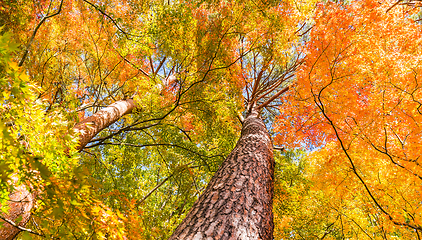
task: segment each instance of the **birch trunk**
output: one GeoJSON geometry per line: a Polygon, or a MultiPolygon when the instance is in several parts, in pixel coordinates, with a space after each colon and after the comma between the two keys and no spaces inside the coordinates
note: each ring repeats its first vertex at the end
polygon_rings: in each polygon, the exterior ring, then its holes
{"type": "Polygon", "coordinates": [[[272,202],[274,183],[274,168],[273,149],[271,140],[265,125],[256,112],[252,111],[244,121],[240,138],[236,146],[213,177],[204,192],[195,203],[186,217],[168,240],[231,239],[238,239],[247,240],[258,239],[273,240],[273,223],[272,202]]]}
{"type": "Polygon", "coordinates": [[[127,100],[121,100],[114,103],[107,107],[102,109],[93,115],[87,118],[75,125],[74,130],[79,133],[79,145],[76,150],[81,150],[101,131],[117,121],[123,116],[132,112],[132,110],[136,107],[134,102],[131,98],[127,100]]]}
{"type": "MultiPolygon", "coordinates": [[[[114,103],[107,107],[102,109],[93,115],[76,124],[73,129],[79,134],[79,144],[77,148],[78,150],[82,150],[89,142],[89,141],[101,131],[117,121],[123,116],[132,112],[132,111],[136,106],[132,99],[121,100],[114,103]]],[[[15,190],[10,196],[9,208],[9,213],[3,217],[16,223],[18,226],[23,227],[27,224],[30,218],[30,213],[36,199],[34,195],[28,191],[26,186],[22,185],[15,189],[15,190]],[[15,222],[21,215],[22,217],[21,222],[15,222]]],[[[11,240],[15,238],[20,232],[22,230],[0,219],[0,224],[3,224],[3,228],[0,227],[0,239],[11,240]]]]}

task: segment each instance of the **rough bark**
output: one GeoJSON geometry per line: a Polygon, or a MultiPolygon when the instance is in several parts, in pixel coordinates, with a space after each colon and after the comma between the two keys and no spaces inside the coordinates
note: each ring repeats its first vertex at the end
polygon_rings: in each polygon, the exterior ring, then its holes
{"type": "MultiPolygon", "coordinates": [[[[76,124],[73,129],[79,133],[79,144],[77,148],[78,150],[82,150],[89,142],[89,141],[101,131],[115,122],[125,115],[131,113],[136,106],[132,99],[121,100],[114,103],[107,107],[102,109],[93,115],[76,124]]],[[[14,222],[22,215],[22,220],[16,225],[23,227],[27,224],[30,218],[31,210],[34,205],[35,196],[27,190],[26,186],[22,185],[17,187],[13,193],[9,195],[10,199],[9,204],[10,209],[8,215],[3,217],[14,222]]],[[[0,227],[0,239],[12,240],[19,234],[21,230],[14,226],[0,219],[0,225],[3,224],[4,228],[0,227]]]]}
{"type": "Polygon", "coordinates": [[[258,239],[273,240],[273,219],[272,206],[274,171],[274,163],[271,140],[265,125],[256,112],[251,112],[244,121],[241,136],[236,146],[213,177],[204,192],[195,203],[186,217],[168,240],[231,239],[238,239],[247,240],[258,239]]]}

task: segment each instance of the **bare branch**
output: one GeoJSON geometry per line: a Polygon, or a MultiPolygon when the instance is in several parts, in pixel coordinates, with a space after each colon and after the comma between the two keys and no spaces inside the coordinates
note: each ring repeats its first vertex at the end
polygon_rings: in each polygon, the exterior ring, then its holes
{"type": "Polygon", "coordinates": [[[285,148],[283,147],[273,146],[273,149],[276,150],[283,151],[281,152],[285,151],[285,148]]]}
{"type": "Polygon", "coordinates": [[[285,88],[281,90],[275,94],[269,99],[265,102],[261,104],[258,106],[257,107],[258,111],[259,110],[265,107],[270,103],[276,99],[277,98],[284,93],[289,90],[289,87],[285,87],[285,88]]]}
{"type": "Polygon", "coordinates": [[[386,14],[388,12],[393,8],[403,1],[404,0],[399,0],[389,8],[386,10],[386,14]]]}
{"type": "Polygon", "coordinates": [[[243,114],[238,113],[237,116],[237,117],[241,124],[243,124],[245,119],[244,118],[242,115],[243,114]]]}
{"type": "Polygon", "coordinates": [[[20,230],[21,231],[25,231],[30,233],[33,234],[44,237],[44,235],[27,228],[22,227],[18,225],[14,222],[8,219],[1,216],[0,215],[0,219],[1,219],[14,227],[20,230]]]}
{"type": "Polygon", "coordinates": [[[58,11],[55,13],[47,16],[42,19],[36,27],[32,35],[25,48],[24,54],[23,55],[18,65],[19,67],[22,66],[26,58],[33,41],[38,30],[41,26],[46,20],[59,14],[61,11],[63,3],[63,0],[61,0],[58,11]]]}
{"type": "Polygon", "coordinates": [[[127,39],[132,40],[127,36],[138,37],[142,37],[140,36],[129,33],[122,29],[116,21],[108,14],[99,7],[96,5],[86,0],[82,0],[85,2],[90,5],[98,11],[109,19],[115,25],[117,29],[125,35],[127,39]]]}

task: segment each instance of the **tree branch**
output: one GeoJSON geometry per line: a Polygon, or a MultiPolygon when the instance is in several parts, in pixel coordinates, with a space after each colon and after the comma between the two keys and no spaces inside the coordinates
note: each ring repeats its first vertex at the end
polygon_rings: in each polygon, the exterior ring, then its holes
{"type": "Polygon", "coordinates": [[[386,10],[386,14],[387,13],[393,8],[403,1],[404,0],[399,0],[389,8],[386,10]]]}
{"type": "Polygon", "coordinates": [[[265,102],[261,104],[258,106],[257,107],[258,111],[259,110],[265,107],[270,103],[280,96],[282,94],[289,90],[289,87],[285,87],[285,88],[281,90],[278,92],[265,102]]]}
{"type": "Polygon", "coordinates": [[[142,37],[137,35],[131,34],[123,30],[113,18],[99,7],[92,3],[86,0],[83,0],[84,2],[88,4],[94,8],[109,19],[116,27],[116,28],[124,34],[125,34],[126,38],[129,38],[127,39],[132,40],[127,36],[138,37],[142,37]]]}
{"type": "Polygon", "coordinates": [[[26,58],[29,51],[30,46],[31,46],[36,34],[38,30],[41,26],[47,19],[55,16],[59,14],[61,11],[63,3],[63,0],[61,0],[58,11],[55,13],[47,16],[42,19],[36,27],[30,39],[27,44],[23,55],[18,65],[20,67],[22,66],[26,58]]]}
{"type": "Polygon", "coordinates": [[[137,207],[143,203],[146,199],[160,187],[169,179],[176,173],[174,172],[169,176],[167,177],[157,185],[146,195],[140,200],[136,203],[135,207],[137,207]]]}
{"type": "Polygon", "coordinates": [[[44,235],[27,228],[22,227],[18,225],[14,222],[8,219],[1,216],[0,215],[0,219],[1,219],[14,227],[20,230],[21,231],[25,231],[30,233],[33,234],[43,237],[44,237],[44,235]]]}

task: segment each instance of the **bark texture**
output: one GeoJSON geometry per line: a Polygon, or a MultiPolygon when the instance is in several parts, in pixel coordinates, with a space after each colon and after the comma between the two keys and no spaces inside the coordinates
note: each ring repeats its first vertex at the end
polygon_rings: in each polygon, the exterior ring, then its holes
{"type": "Polygon", "coordinates": [[[168,240],[195,240],[204,239],[208,240],[225,239],[238,239],[247,240],[258,239],[273,240],[273,223],[272,202],[274,183],[274,164],[272,142],[264,124],[256,112],[251,112],[244,121],[240,139],[234,149],[220,167],[211,180],[205,191],[195,203],[186,217],[168,240]]]}
{"type": "Polygon", "coordinates": [[[87,118],[75,125],[74,130],[79,133],[79,143],[78,150],[82,150],[92,139],[95,136],[101,131],[112,124],[118,120],[123,116],[132,112],[132,110],[136,107],[134,102],[131,98],[127,100],[121,100],[114,103],[107,107],[102,109],[93,115],[87,118]]]}
{"type": "MultiPolygon", "coordinates": [[[[30,219],[30,212],[34,204],[34,195],[28,191],[25,185],[19,185],[12,194],[9,195],[10,199],[9,205],[10,209],[8,214],[4,217],[7,219],[12,220],[19,226],[24,227],[30,219]],[[20,222],[15,222],[20,215],[22,218],[20,222]]],[[[15,238],[19,234],[20,230],[8,223],[7,223],[0,219],[0,224],[3,224],[4,228],[0,228],[0,239],[7,240],[11,240],[15,238]]],[[[19,180],[15,177],[12,177],[12,181],[15,183],[19,180]]]]}
{"type": "MultiPolygon", "coordinates": [[[[82,150],[90,141],[94,137],[101,131],[115,122],[125,115],[131,113],[136,106],[132,99],[118,101],[105,108],[102,109],[93,115],[76,124],[73,129],[80,134],[79,137],[79,144],[77,148],[78,150],[82,150]]],[[[9,195],[10,199],[9,204],[10,209],[8,215],[3,217],[16,223],[16,219],[20,216],[22,216],[22,220],[16,225],[23,227],[29,222],[32,207],[34,206],[35,196],[26,189],[26,186],[22,185],[17,187],[13,193],[9,195]]],[[[0,239],[11,240],[15,238],[19,234],[21,230],[0,219],[0,225],[3,224],[4,228],[0,227],[0,239]]]]}

